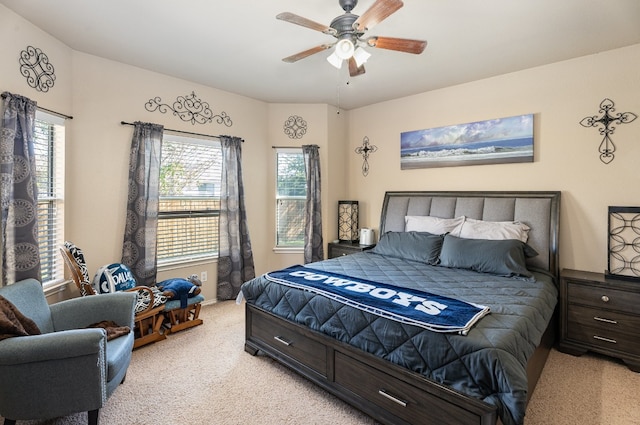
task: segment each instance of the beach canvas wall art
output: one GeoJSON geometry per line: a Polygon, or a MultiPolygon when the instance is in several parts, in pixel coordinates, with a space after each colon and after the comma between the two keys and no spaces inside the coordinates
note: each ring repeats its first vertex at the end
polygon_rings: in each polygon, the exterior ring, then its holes
{"type": "Polygon", "coordinates": [[[454,166],[522,162],[533,162],[533,114],[516,116],[407,132],[401,133],[401,169],[409,169],[454,166]]]}

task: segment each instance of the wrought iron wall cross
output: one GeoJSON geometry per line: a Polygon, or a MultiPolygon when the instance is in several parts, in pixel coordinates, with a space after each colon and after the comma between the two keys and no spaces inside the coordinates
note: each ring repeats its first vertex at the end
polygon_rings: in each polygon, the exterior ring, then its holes
{"type": "Polygon", "coordinates": [[[363,159],[362,172],[365,177],[368,175],[369,169],[369,165],[368,160],[369,154],[377,151],[377,146],[369,144],[369,138],[365,136],[363,140],[363,145],[355,149],[355,152],[362,155],[363,159]]]}
{"type": "Polygon", "coordinates": [[[606,164],[610,163],[614,158],[615,146],[609,136],[614,133],[615,129],[611,124],[615,123],[620,124],[633,122],[637,117],[635,113],[627,112],[619,113],[613,116],[609,113],[615,111],[614,104],[612,100],[605,98],[600,104],[599,112],[603,114],[600,118],[593,116],[586,117],[581,120],[580,124],[585,127],[595,127],[601,124],[605,127],[599,129],[600,134],[604,136],[599,148],[600,156],[600,160],[606,164]]]}

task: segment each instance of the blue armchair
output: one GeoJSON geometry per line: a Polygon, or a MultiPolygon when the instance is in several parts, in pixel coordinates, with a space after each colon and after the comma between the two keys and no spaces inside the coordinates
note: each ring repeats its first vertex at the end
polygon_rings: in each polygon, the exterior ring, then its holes
{"type": "Polygon", "coordinates": [[[0,415],[5,418],[5,425],[14,425],[16,420],[45,419],[63,416],[84,411],[88,411],[88,424],[94,425],[98,423],[99,410],[125,377],[131,359],[134,340],[133,331],[107,342],[105,329],[85,327],[108,319],[133,330],[134,309],[137,297],[135,293],[123,292],[96,297],[80,297],[48,305],[39,281],[32,279],[27,279],[0,289],[0,294],[17,308],[24,315],[34,321],[41,331],[41,335],[20,336],[0,340],[0,415]]]}

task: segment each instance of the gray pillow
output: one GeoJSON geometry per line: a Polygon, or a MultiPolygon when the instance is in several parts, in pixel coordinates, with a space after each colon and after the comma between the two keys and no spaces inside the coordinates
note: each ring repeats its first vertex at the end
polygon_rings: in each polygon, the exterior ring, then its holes
{"type": "Polygon", "coordinates": [[[376,246],[371,251],[377,254],[417,261],[433,265],[437,264],[444,237],[425,232],[411,232],[387,232],[383,234],[376,246]]]}
{"type": "Polygon", "coordinates": [[[519,240],[514,239],[500,240],[470,239],[459,238],[451,235],[445,235],[440,256],[440,265],[445,267],[469,269],[474,271],[510,277],[522,277],[530,279],[534,278],[532,274],[526,267],[526,258],[539,255],[533,248],[519,240]]]}

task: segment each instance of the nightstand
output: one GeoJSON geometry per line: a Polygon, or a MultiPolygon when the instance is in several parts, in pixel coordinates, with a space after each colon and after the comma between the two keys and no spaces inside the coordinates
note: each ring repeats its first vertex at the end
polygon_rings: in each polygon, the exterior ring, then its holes
{"type": "Polygon", "coordinates": [[[357,242],[342,242],[336,243],[332,242],[328,244],[328,259],[333,258],[345,255],[348,255],[356,252],[360,252],[372,249],[376,245],[361,245],[357,242]]]}
{"type": "Polygon", "coordinates": [[[633,372],[640,372],[640,282],[635,282],[610,278],[601,273],[597,273],[572,270],[563,270],[561,274],[560,291],[560,338],[558,347],[560,351],[579,356],[588,351],[592,351],[621,359],[633,372]]]}

